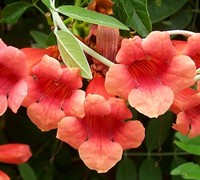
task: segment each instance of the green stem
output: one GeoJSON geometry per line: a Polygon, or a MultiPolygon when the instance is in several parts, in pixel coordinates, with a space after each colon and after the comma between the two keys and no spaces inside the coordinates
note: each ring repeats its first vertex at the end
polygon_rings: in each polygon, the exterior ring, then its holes
{"type": "Polygon", "coordinates": [[[127,151],[126,156],[176,156],[174,155],[178,156],[191,155],[191,153],[183,152],[164,152],[154,153],[150,152],[146,153],[134,153],[128,152],[127,151]]]}
{"type": "MultiPolygon", "coordinates": [[[[106,58],[102,56],[90,48],[77,38],[74,36],[84,51],[86,52],[93,57],[101,62],[107,66],[109,66],[109,67],[115,64],[106,58]]],[[[65,25],[61,19],[57,11],[56,13],[56,10],[51,10],[52,15],[55,26],[60,28],[60,29],[73,35],[65,25]]],[[[57,30],[57,29],[58,28],[54,29],[57,30]]]]}
{"type": "Polygon", "coordinates": [[[37,1],[32,1],[34,7],[37,9],[45,16],[45,12],[39,7],[37,5],[37,1]]]}
{"type": "Polygon", "coordinates": [[[75,0],[75,4],[73,5],[77,6],[80,6],[81,4],[81,0],[75,0]]]}
{"type": "Polygon", "coordinates": [[[191,36],[195,34],[195,32],[184,30],[170,30],[165,32],[169,33],[167,34],[174,35],[182,35],[187,37],[191,36]]]}

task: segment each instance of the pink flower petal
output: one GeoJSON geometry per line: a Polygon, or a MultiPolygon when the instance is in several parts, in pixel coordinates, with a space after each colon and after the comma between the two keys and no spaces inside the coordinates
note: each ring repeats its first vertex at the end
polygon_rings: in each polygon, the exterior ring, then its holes
{"type": "Polygon", "coordinates": [[[32,74],[32,67],[33,67],[40,62],[42,58],[45,54],[51,57],[57,58],[59,55],[58,48],[55,46],[51,46],[45,49],[37,48],[22,48],[21,51],[23,51],[25,53],[26,57],[27,60],[26,60],[28,68],[30,69],[30,74],[32,74]]]}
{"type": "Polygon", "coordinates": [[[137,88],[133,89],[130,93],[128,98],[130,105],[143,114],[149,117],[157,117],[162,114],[163,114],[168,110],[171,105],[173,101],[174,95],[171,89],[168,87],[161,84],[154,84],[149,82],[148,86],[146,85],[140,86],[137,88]]]}
{"type": "Polygon", "coordinates": [[[84,107],[85,93],[84,91],[80,90],[75,90],[74,92],[73,90],[71,97],[67,100],[65,102],[63,106],[63,110],[64,110],[66,116],[75,116],[81,118],[85,115],[84,107]]]}
{"type": "Polygon", "coordinates": [[[95,94],[88,94],[85,100],[84,107],[85,105],[85,113],[91,116],[103,116],[107,115],[111,112],[111,108],[109,104],[105,99],[105,98],[99,95],[95,94]]]}
{"type": "Polygon", "coordinates": [[[67,143],[73,147],[73,148],[78,149],[81,144],[87,139],[87,134],[82,124],[81,120],[80,120],[75,117],[68,117],[70,116],[63,118],[58,124],[57,136],[56,137],[61,140],[67,143]]]}
{"type": "Polygon", "coordinates": [[[187,120],[189,121],[190,125],[190,130],[189,134],[188,134],[190,138],[192,138],[200,135],[200,104],[197,106],[192,108],[185,111],[185,112],[187,116],[187,120]]]}
{"type": "Polygon", "coordinates": [[[134,62],[134,61],[143,59],[146,55],[146,54],[142,48],[141,46],[142,40],[140,37],[136,36],[135,37],[131,39],[123,39],[122,42],[121,47],[117,54],[116,59],[117,62],[120,63],[127,65],[129,65],[134,62]]]}
{"type": "Polygon", "coordinates": [[[28,85],[28,92],[27,94],[29,95],[25,96],[25,97],[22,103],[22,106],[28,107],[31,104],[39,100],[40,96],[40,91],[38,90],[38,86],[37,82],[33,77],[29,76],[26,78],[25,79],[25,80],[28,85]]]}
{"type": "Polygon", "coordinates": [[[32,155],[32,154],[28,145],[23,144],[19,144],[15,143],[17,144],[10,144],[0,145],[0,162],[14,164],[20,164],[26,162],[32,155]]]}
{"type": "Polygon", "coordinates": [[[189,130],[189,121],[188,121],[186,113],[183,111],[184,112],[180,112],[177,116],[176,124],[173,124],[172,128],[178,131],[184,135],[188,134],[189,130]]]}
{"type": "Polygon", "coordinates": [[[67,85],[69,87],[73,89],[81,88],[82,86],[82,80],[80,74],[80,69],[76,68],[65,68],[61,70],[63,70],[63,71],[60,81],[67,85]]]}
{"type": "Polygon", "coordinates": [[[27,83],[23,80],[21,80],[17,82],[11,89],[9,93],[8,102],[8,104],[11,109],[14,113],[17,113],[17,111],[22,103],[22,102],[27,94],[28,89],[27,88],[27,83]]]}
{"type": "Polygon", "coordinates": [[[4,94],[0,94],[0,116],[2,116],[5,112],[7,109],[8,105],[7,98],[4,94]]]}
{"type": "Polygon", "coordinates": [[[10,178],[7,174],[0,170],[0,180],[10,180],[10,178]]]}
{"type": "Polygon", "coordinates": [[[193,85],[196,72],[196,68],[194,62],[188,56],[182,55],[178,55],[180,56],[175,56],[168,65],[168,68],[166,69],[166,73],[163,74],[162,81],[165,85],[169,86],[173,91],[174,92],[176,92],[186,88],[192,85],[193,85]]]}
{"type": "Polygon", "coordinates": [[[8,46],[1,40],[3,39],[0,39],[0,40],[0,50],[1,50],[6,47],[8,46]]]}
{"type": "Polygon", "coordinates": [[[0,49],[0,64],[10,71],[13,75],[18,77],[19,78],[23,78],[27,76],[28,74],[28,69],[26,65],[26,57],[24,53],[18,49],[14,47],[10,46],[9,46],[5,48],[4,47],[1,51],[0,49]]]}
{"type": "Polygon", "coordinates": [[[27,109],[27,114],[32,122],[41,130],[44,131],[49,131],[49,130],[57,128],[57,125],[60,120],[65,117],[65,113],[60,109],[58,105],[53,103],[49,104],[39,103],[32,103],[27,109]]]}
{"type": "Polygon", "coordinates": [[[142,47],[145,51],[146,52],[151,56],[161,61],[167,61],[173,57],[176,53],[176,51],[172,44],[169,34],[165,32],[153,31],[144,39],[142,43],[142,47]]]}
{"type": "Polygon", "coordinates": [[[110,169],[121,159],[123,150],[122,151],[122,147],[117,143],[106,139],[100,138],[91,138],[87,141],[86,141],[82,144],[81,145],[78,150],[80,157],[83,161],[90,169],[95,170],[100,173],[104,173],[108,171],[110,169]]]}
{"type": "Polygon", "coordinates": [[[136,87],[138,83],[132,76],[128,69],[128,67],[122,64],[118,65],[115,65],[110,67],[109,70],[106,75],[105,83],[105,87],[109,94],[117,95],[126,99],[128,98],[128,95],[132,89],[136,87]]]}
{"type": "Polygon", "coordinates": [[[124,99],[114,97],[110,97],[108,100],[108,104],[109,103],[111,107],[111,111],[110,116],[117,121],[118,119],[121,123],[122,120],[124,120],[132,118],[132,114],[130,110],[129,109],[128,107],[127,109],[127,105],[124,99]]]}
{"type": "Polygon", "coordinates": [[[32,68],[32,72],[37,75],[37,78],[49,78],[55,80],[59,80],[62,74],[62,72],[59,61],[58,61],[55,59],[47,55],[44,55],[42,59],[37,65],[32,68]]]}
{"type": "Polygon", "coordinates": [[[114,141],[118,143],[122,146],[123,150],[131,148],[136,148],[141,145],[142,141],[144,140],[145,134],[145,130],[141,122],[136,120],[134,121],[132,121],[124,122],[123,125],[120,126],[118,130],[114,136],[114,141]]]}

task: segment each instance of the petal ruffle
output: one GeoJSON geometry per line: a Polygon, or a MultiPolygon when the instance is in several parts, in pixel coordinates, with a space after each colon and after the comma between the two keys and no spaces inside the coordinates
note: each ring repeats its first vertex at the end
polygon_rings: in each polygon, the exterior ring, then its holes
{"type": "Polygon", "coordinates": [[[82,80],[80,74],[80,69],[78,68],[63,68],[62,71],[63,71],[62,75],[60,79],[61,82],[65,84],[69,87],[73,89],[81,88],[82,86],[82,80]]]}
{"type": "Polygon", "coordinates": [[[167,61],[173,57],[176,53],[176,51],[172,44],[169,34],[166,32],[153,31],[144,39],[142,43],[142,47],[147,54],[161,61],[167,61]]]}
{"type": "Polygon", "coordinates": [[[189,123],[186,113],[183,111],[184,112],[180,112],[177,116],[176,124],[173,124],[172,128],[178,131],[182,134],[184,135],[188,134],[189,130],[189,123]]]}
{"type": "Polygon", "coordinates": [[[122,146],[123,150],[132,148],[136,148],[139,147],[144,139],[145,135],[145,130],[141,122],[136,120],[134,121],[132,121],[124,122],[124,124],[120,126],[118,130],[116,132],[114,136],[114,141],[118,143],[122,146]]]}
{"type": "Polygon", "coordinates": [[[80,90],[74,90],[70,98],[66,100],[63,106],[63,110],[64,110],[66,116],[75,116],[81,118],[85,115],[84,107],[85,93],[84,91],[80,90]]]}
{"type": "Polygon", "coordinates": [[[105,98],[99,95],[95,94],[88,94],[85,100],[84,106],[85,108],[85,113],[91,116],[103,116],[107,115],[111,112],[111,108],[109,104],[105,99],[105,98]]]}
{"type": "Polygon", "coordinates": [[[55,80],[59,80],[62,74],[62,69],[61,71],[60,63],[55,59],[47,55],[44,55],[42,58],[42,59],[37,65],[32,68],[33,73],[36,74],[38,79],[43,78],[47,78],[55,80]]]}
{"type": "Polygon", "coordinates": [[[27,76],[28,74],[28,69],[26,63],[26,57],[24,53],[18,49],[14,47],[10,46],[9,46],[5,48],[4,47],[1,51],[0,49],[0,64],[10,71],[13,75],[13,76],[17,76],[19,78],[23,78],[27,76]]]}
{"type": "Polygon", "coordinates": [[[164,84],[170,87],[175,93],[192,85],[193,85],[195,76],[196,74],[196,68],[194,63],[191,59],[190,57],[183,55],[178,55],[180,56],[175,56],[168,65],[168,68],[166,69],[166,73],[163,74],[162,80],[163,84],[164,84]]]}
{"type": "Polygon", "coordinates": [[[35,103],[34,103],[29,106],[28,106],[27,110],[27,114],[32,122],[41,130],[44,131],[49,131],[49,130],[57,128],[57,125],[60,120],[65,117],[65,113],[62,111],[58,105],[51,103],[53,104],[35,103]]]}
{"type": "Polygon", "coordinates": [[[121,159],[123,150],[121,146],[117,143],[103,138],[90,138],[89,140],[84,142],[78,149],[80,157],[87,166],[91,169],[95,170],[100,173],[104,173],[108,171],[110,169],[121,159]]]}
{"type": "Polygon", "coordinates": [[[73,147],[73,148],[78,149],[81,144],[87,139],[87,134],[82,124],[81,120],[80,120],[75,117],[64,117],[58,124],[58,128],[56,137],[61,140],[67,143],[73,147]]]}
{"type": "Polygon", "coordinates": [[[128,98],[128,95],[132,89],[136,87],[138,84],[138,82],[134,79],[133,78],[129,71],[127,66],[122,64],[118,64],[120,65],[114,65],[109,68],[109,70],[106,75],[105,83],[105,87],[109,94],[117,95],[126,99],[128,98]]]}
{"type": "Polygon", "coordinates": [[[4,94],[0,94],[0,105],[1,103],[0,108],[0,116],[2,116],[5,112],[7,110],[8,104],[7,98],[4,94]]]}
{"type": "Polygon", "coordinates": [[[122,64],[129,65],[135,61],[138,60],[144,59],[146,55],[146,54],[142,48],[141,46],[142,40],[140,37],[136,36],[132,39],[123,39],[122,42],[121,47],[117,54],[116,59],[117,62],[122,64]]]}
{"type": "Polygon", "coordinates": [[[7,174],[0,170],[0,180],[10,180],[10,178],[7,174]]]}
{"type": "Polygon", "coordinates": [[[3,39],[0,39],[0,40],[0,50],[1,50],[6,47],[8,46],[1,40],[3,39]]]}
{"type": "Polygon", "coordinates": [[[174,95],[171,89],[168,87],[161,84],[156,84],[150,83],[152,84],[148,84],[148,86],[140,86],[137,88],[133,89],[130,93],[128,98],[130,105],[136,109],[143,114],[149,117],[157,117],[160,115],[165,113],[169,108],[173,102],[174,95]]]}
{"type": "Polygon", "coordinates": [[[117,121],[118,119],[121,123],[122,120],[126,120],[132,118],[132,114],[128,107],[127,106],[127,105],[124,99],[114,97],[110,97],[108,100],[108,104],[109,103],[111,107],[111,111],[110,116],[117,121]]]}
{"type": "Polygon", "coordinates": [[[21,80],[17,82],[11,89],[9,93],[8,102],[8,104],[11,109],[14,113],[17,113],[17,111],[22,103],[22,102],[27,94],[28,89],[26,81],[22,80],[21,80]]]}

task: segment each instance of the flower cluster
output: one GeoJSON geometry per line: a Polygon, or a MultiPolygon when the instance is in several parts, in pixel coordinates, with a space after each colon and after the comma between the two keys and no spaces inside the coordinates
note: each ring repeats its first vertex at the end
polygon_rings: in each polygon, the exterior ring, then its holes
{"type": "MultiPolygon", "coordinates": [[[[15,114],[21,105],[27,108],[27,114],[31,121],[42,131],[48,131],[52,129],[57,129],[57,138],[67,143],[78,150],[80,157],[88,167],[101,173],[107,171],[115,165],[122,157],[123,150],[139,147],[144,139],[145,135],[145,129],[140,121],[133,119],[131,109],[134,108],[141,113],[149,117],[157,117],[170,110],[177,114],[177,122],[173,124],[173,128],[192,137],[200,135],[200,84],[195,81],[197,75],[196,71],[200,66],[199,46],[200,34],[195,34],[189,37],[187,41],[171,41],[169,33],[156,31],[152,32],[145,38],[140,38],[138,35],[128,39],[120,37],[118,30],[111,28],[99,26],[94,26],[92,32],[84,39],[88,46],[95,43],[94,49],[103,56],[108,58],[116,64],[108,68],[97,60],[87,55],[93,74],[93,79],[89,81],[81,77],[79,68],[75,68],[67,67],[62,61],[58,48],[54,46],[45,49],[31,48],[25,48],[20,50],[16,48],[6,46],[1,40],[0,49],[0,68],[1,72],[0,81],[0,99],[1,103],[0,114],[3,115],[8,106],[15,114]],[[111,43],[107,40],[112,34],[116,40],[111,43]],[[92,36],[96,36],[94,43],[92,36]]],[[[10,162],[12,161],[2,160],[0,153],[0,161],[10,162]]],[[[30,152],[25,161],[30,157],[30,152]]],[[[11,160],[15,163],[19,161],[11,160]]]]}
{"type": "MultiPolygon", "coordinates": [[[[101,173],[106,172],[114,166],[121,158],[124,150],[132,148],[136,148],[140,146],[145,137],[145,129],[141,121],[133,118],[132,109],[134,108],[142,114],[150,118],[156,118],[169,110],[177,114],[177,121],[171,126],[176,130],[193,137],[200,135],[200,85],[199,81],[200,55],[200,33],[194,33],[185,41],[179,41],[171,40],[169,32],[152,31],[145,39],[138,36],[127,38],[121,37],[118,29],[96,25],[91,25],[90,31],[87,37],[79,37],[86,45],[109,60],[113,64],[109,67],[90,55],[86,54],[87,60],[93,76],[92,80],[87,80],[81,76],[81,70],[76,67],[67,66],[63,59],[61,51],[56,45],[45,49],[33,48],[28,48],[18,49],[14,47],[8,46],[1,40],[0,43],[0,115],[4,114],[8,107],[16,114],[20,106],[27,107],[27,114],[31,121],[42,131],[48,131],[53,129],[57,129],[57,138],[67,143],[77,150],[82,160],[89,168],[101,173]]],[[[102,6],[102,1],[96,0],[89,4],[88,9],[105,14],[113,14],[112,8],[113,2],[109,0],[105,1],[102,6]]],[[[18,159],[14,161],[11,154],[5,158],[0,145],[0,161],[18,164],[18,159]]],[[[24,158],[21,162],[27,161],[31,154],[27,149],[24,158]]],[[[5,145],[5,150],[11,148],[5,145]]]]}

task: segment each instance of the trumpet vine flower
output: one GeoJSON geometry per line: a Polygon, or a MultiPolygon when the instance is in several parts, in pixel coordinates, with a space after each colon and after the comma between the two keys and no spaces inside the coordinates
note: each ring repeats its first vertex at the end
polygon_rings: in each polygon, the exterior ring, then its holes
{"type": "Polygon", "coordinates": [[[106,172],[111,168],[121,159],[123,151],[130,148],[137,148],[142,142],[144,138],[144,128],[140,121],[136,120],[129,120],[132,116],[131,111],[127,107],[125,102],[123,99],[109,96],[106,92],[104,85],[104,78],[100,75],[95,75],[94,79],[90,82],[86,92],[87,94],[84,105],[85,111],[85,116],[81,118],[70,116],[63,118],[58,124],[57,138],[67,143],[78,150],[80,157],[87,166],[91,169],[95,170],[100,173],[106,172]]]}
{"type": "Polygon", "coordinates": [[[195,64],[189,56],[178,54],[171,41],[169,34],[166,32],[153,31],[146,38],[142,39],[138,36],[128,39],[123,39],[120,50],[117,52],[116,60],[119,64],[110,67],[110,68],[106,75],[105,87],[109,93],[115,95],[128,99],[130,105],[143,114],[149,117],[157,117],[167,111],[173,102],[174,94],[187,87],[191,86],[194,82],[196,71],[195,64]]]}
{"type": "Polygon", "coordinates": [[[47,55],[44,55],[41,60],[38,64],[32,67],[32,72],[33,76],[29,76],[27,79],[28,87],[28,94],[23,102],[23,106],[27,107],[27,113],[32,122],[40,129],[43,131],[47,131],[52,129],[57,128],[57,124],[63,117],[67,116],[71,116],[84,117],[84,111],[83,102],[85,98],[85,92],[79,89],[82,85],[82,79],[80,76],[80,72],[78,68],[69,68],[65,66],[61,66],[58,60],[51,57],[47,55]]]}

